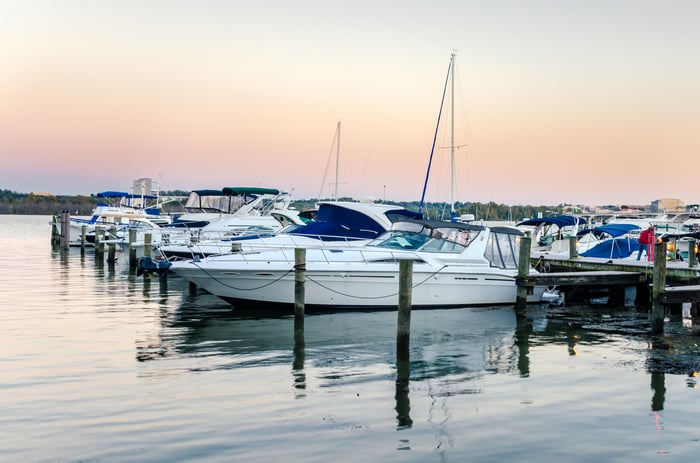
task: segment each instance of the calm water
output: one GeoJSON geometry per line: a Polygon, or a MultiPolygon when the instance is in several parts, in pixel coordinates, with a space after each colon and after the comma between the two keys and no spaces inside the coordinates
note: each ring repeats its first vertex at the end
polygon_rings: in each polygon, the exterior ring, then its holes
{"type": "Polygon", "coordinates": [[[0,216],[0,372],[0,460],[10,462],[375,462],[538,462],[695,461],[700,450],[700,393],[693,372],[700,367],[697,331],[680,320],[670,320],[663,341],[649,338],[647,314],[599,307],[529,308],[527,316],[517,318],[512,307],[416,311],[412,316],[409,389],[398,388],[395,354],[396,318],[395,312],[307,314],[303,340],[294,337],[292,316],[257,317],[232,311],[228,305],[202,292],[191,294],[186,284],[172,276],[166,283],[129,275],[125,255],[114,265],[96,265],[92,252],[72,248],[66,256],[50,250],[49,216],[0,216]]]}

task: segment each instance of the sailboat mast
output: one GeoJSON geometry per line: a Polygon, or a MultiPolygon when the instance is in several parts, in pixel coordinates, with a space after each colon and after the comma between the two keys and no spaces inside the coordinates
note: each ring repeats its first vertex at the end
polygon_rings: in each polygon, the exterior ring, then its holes
{"type": "Polygon", "coordinates": [[[341,121],[338,121],[337,127],[336,146],[336,162],[335,183],[334,196],[336,201],[338,201],[338,195],[339,173],[339,153],[340,143],[341,125],[341,121]]]}
{"type": "Polygon", "coordinates": [[[450,194],[451,212],[450,217],[452,221],[456,220],[456,215],[454,205],[454,194],[455,172],[455,155],[454,132],[454,85],[454,63],[455,55],[454,51],[451,55],[450,66],[451,74],[450,78],[451,82],[451,141],[450,145],[451,151],[451,190],[450,194]]]}

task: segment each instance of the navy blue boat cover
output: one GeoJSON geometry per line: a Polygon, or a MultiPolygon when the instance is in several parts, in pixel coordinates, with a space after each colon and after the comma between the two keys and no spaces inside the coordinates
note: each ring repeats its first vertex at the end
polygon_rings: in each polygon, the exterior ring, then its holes
{"type": "Polygon", "coordinates": [[[630,224],[609,224],[596,227],[592,229],[581,230],[577,234],[579,237],[587,233],[591,233],[595,236],[599,238],[609,235],[612,237],[619,237],[628,233],[632,231],[642,229],[638,225],[630,224]]]}
{"type": "Polygon", "coordinates": [[[638,251],[639,247],[638,240],[626,238],[615,238],[601,242],[600,244],[585,252],[579,255],[583,257],[592,257],[609,259],[614,258],[621,258],[628,257],[632,254],[638,251]]]}
{"type": "MultiPolygon", "coordinates": [[[[322,203],[319,208],[316,221],[289,231],[290,234],[306,235],[318,237],[325,241],[343,240],[347,238],[372,239],[377,237],[386,231],[383,226],[373,219],[362,213],[331,203],[322,203]]],[[[402,219],[421,219],[423,214],[405,209],[396,209],[385,213],[392,222],[402,219]]]]}

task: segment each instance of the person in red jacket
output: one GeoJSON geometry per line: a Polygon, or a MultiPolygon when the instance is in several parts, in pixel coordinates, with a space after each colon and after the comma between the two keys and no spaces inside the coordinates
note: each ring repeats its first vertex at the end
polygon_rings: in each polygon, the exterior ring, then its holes
{"type": "Polygon", "coordinates": [[[650,250],[655,241],[655,237],[653,225],[649,227],[641,232],[638,240],[639,244],[639,248],[637,256],[637,260],[640,260],[643,250],[649,256],[651,251],[650,250]]]}

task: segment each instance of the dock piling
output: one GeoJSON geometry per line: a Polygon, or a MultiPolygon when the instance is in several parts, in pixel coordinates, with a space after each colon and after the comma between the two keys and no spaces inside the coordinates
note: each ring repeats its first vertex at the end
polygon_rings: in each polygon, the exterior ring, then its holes
{"type": "Polygon", "coordinates": [[[304,327],[305,295],[305,281],[306,259],[306,249],[302,248],[295,248],[295,283],[294,296],[295,324],[294,323],[295,331],[303,331],[304,327]]]}
{"type": "Polygon", "coordinates": [[[698,265],[698,261],[697,256],[695,252],[696,241],[693,239],[689,239],[688,244],[688,264],[689,268],[692,268],[697,266],[698,265]]]}
{"type": "Polygon", "coordinates": [[[568,237],[569,245],[569,258],[572,259],[578,258],[577,245],[577,237],[575,236],[570,236],[568,237]]]}
{"type": "Polygon", "coordinates": [[[70,215],[67,211],[62,213],[61,222],[60,247],[61,249],[65,250],[69,249],[70,245],[70,215]]]}
{"type": "Polygon", "coordinates": [[[107,260],[109,263],[113,263],[117,260],[115,258],[116,244],[114,241],[117,235],[116,227],[112,226],[109,230],[109,239],[110,241],[108,245],[108,256],[107,260]]]}
{"type": "Polygon", "coordinates": [[[87,232],[87,225],[82,225],[81,228],[81,245],[80,243],[81,249],[81,253],[84,253],[85,249],[87,232]]]}
{"type": "Polygon", "coordinates": [[[663,334],[664,329],[665,307],[662,302],[661,297],[666,285],[666,263],[667,255],[666,243],[654,243],[654,256],[653,279],[652,298],[651,331],[652,334],[663,334]]]}
{"type": "Polygon", "coordinates": [[[145,233],[144,236],[144,250],[143,252],[145,257],[151,257],[152,255],[152,234],[150,233],[145,233]]]}
{"type": "Polygon", "coordinates": [[[136,240],[136,234],[137,232],[135,228],[130,228],[128,237],[129,253],[129,270],[133,273],[137,266],[136,248],[134,244],[136,240]]]}
{"type": "Polygon", "coordinates": [[[531,249],[531,237],[527,236],[521,237],[520,246],[518,266],[518,281],[516,301],[516,309],[521,310],[525,308],[527,304],[528,287],[526,284],[522,283],[529,274],[531,265],[530,259],[531,249]]]}
{"type": "Polygon", "coordinates": [[[411,312],[412,304],[412,289],[413,261],[405,259],[400,261],[399,266],[399,299],[397,321],[397,361],[408,361],[409,357],[410,333],[411,312]]]}
{"type": "Polygon", "coordinates": [[[101,226],[95,226],[94,235],[95,259],[96,260],[103,260],[104,256],[104,245],[103,240],[104,232],[101,226]]]}

